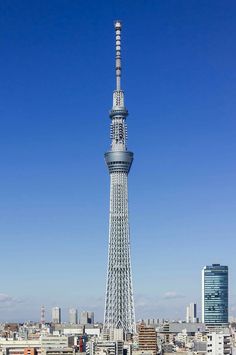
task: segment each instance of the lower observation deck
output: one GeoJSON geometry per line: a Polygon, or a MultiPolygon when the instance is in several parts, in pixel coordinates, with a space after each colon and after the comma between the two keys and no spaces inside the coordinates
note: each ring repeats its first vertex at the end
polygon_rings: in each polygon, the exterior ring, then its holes
{"type": "Polygon", "coordinates": [[[128,174],[132,164],[133,158],[133,153],[128,151],[111,151],[105,153],[105,160],[109,170],[109,173],[122,172],[126,173],[128,174]]]}

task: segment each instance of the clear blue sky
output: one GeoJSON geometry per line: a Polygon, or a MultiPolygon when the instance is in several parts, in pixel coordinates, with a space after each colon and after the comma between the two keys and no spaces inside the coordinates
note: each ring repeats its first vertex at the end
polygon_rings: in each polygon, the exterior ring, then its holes
{"type": "Polygon", "coordinates": [[[236,263],[235,252],[236,216],[236,169],[235,165],[236,145],[236,73],[235,69],[236,57],[236,4],[234,0],[141,0],[131,1],[33,0],[13,0],[0,3],[1,50],[0,63],[0,225],[1,246],[0,320],[38,319],[40,305],[45,304],[48,320],[50,308],[55,305],[63,306],[63,319],[67,319],[67,308],[71,306],[95,311],[98,319],[102,320],[107,254],[109,191],[109,178],[102,154],[109,148],[109,123],[108,111],[111,107],[114,84],[114,38],[113,21],[118,18],[123,21],[123,86],[130,115],[128,119],[129,147],[136,155],[129,179],[130,215],[133,271],[137,317],[184,317],[186,303],[200,301],[201,281],[201,270],[204,265],[216,262],[228,265],[230,270],[230,294],[231,314],[236,315],[236,263]]]}

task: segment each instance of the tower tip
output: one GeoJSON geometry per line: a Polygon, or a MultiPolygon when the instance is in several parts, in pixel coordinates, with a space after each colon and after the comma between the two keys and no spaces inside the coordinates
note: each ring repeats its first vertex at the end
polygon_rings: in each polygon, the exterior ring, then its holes
{"type": "Polygon", "coordinates": [[[121,20],[116,20],[115,19],[114,24],[115,29],[121,29],[122,25],[122,24],[121,20]]]}

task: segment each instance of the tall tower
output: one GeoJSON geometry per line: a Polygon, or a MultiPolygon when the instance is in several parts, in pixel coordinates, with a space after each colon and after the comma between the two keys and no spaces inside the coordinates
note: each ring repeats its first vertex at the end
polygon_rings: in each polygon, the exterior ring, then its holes
{"type": "Polygon", "coordinates": [[[129,221],[128,212],[128,175],[133,159],[133,153],[127,150],[127,132],[126,119],[128,112],[124,103],[124,93],[121,89],[121,21],[115,21],[116,49],[116,58],[115,62],[116,74],[116,88],[113,94],[113,105],[110,112],[111,124],[111,150],[105,153],[105,158],[108,168],[110,176],[110,203],[109,226],[109,244],[107,278],[104,319],[104,330],[121,329],[126,333],[133,333],[135,330],[135,320],[133,294],[131,266],[130,249],[129,221]]]}

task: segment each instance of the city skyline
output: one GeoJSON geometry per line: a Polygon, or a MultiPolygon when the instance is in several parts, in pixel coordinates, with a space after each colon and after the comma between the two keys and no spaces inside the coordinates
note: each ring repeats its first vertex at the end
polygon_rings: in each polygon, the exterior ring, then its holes
{"type": "Polygon", "coordinates": [[[218,263],[229,266],[231,314],[236,315],[236,293],[234,248],[236,227],[235,222],[235,130],[234,77],[235,47],[233,35],[236,29],[231,15],[235,9],[236,4],[217,1],[213,3],[173,1],[170,7],[163,2],[147,6],[142,0],[136,6],[119,1],[119,8],[113,1],[103,9],[101,5],[61,1],[56,5],[45,1],[20,4],[13,0],[8,7],[1,5],[2,22],[1,95],[1,167],[0,232],[2,243],[1,269],[6,270],[1,277],[0,300],[1,320],[39,319],[40,304],[48,308],[58,305],[63,308],[79,307],[93,311],[103,317],[106,264],[109,188],[106,168],[102,156],[107,147],[107,114],[114,84],[113,71],[113,34],[110,30],[114,19],[121,18],[124,23],[124,68],[127,105],[132,113],[129,123],[129,148],[135,151],[135,162],[130,175],[130,206],[132,225],[132,257],[137,318],[155,315],[184,319],[186,305],[193,301],[200,305],[201,293],[201,270],[203,266],[218,263]],[[86,276],[83,281],[83,287],[71,289],[71,285],[77,278],[81,265],[86,265],[86,276]],[[156,278],[153,283],[148,276],[150,272],[156,278]]]}

